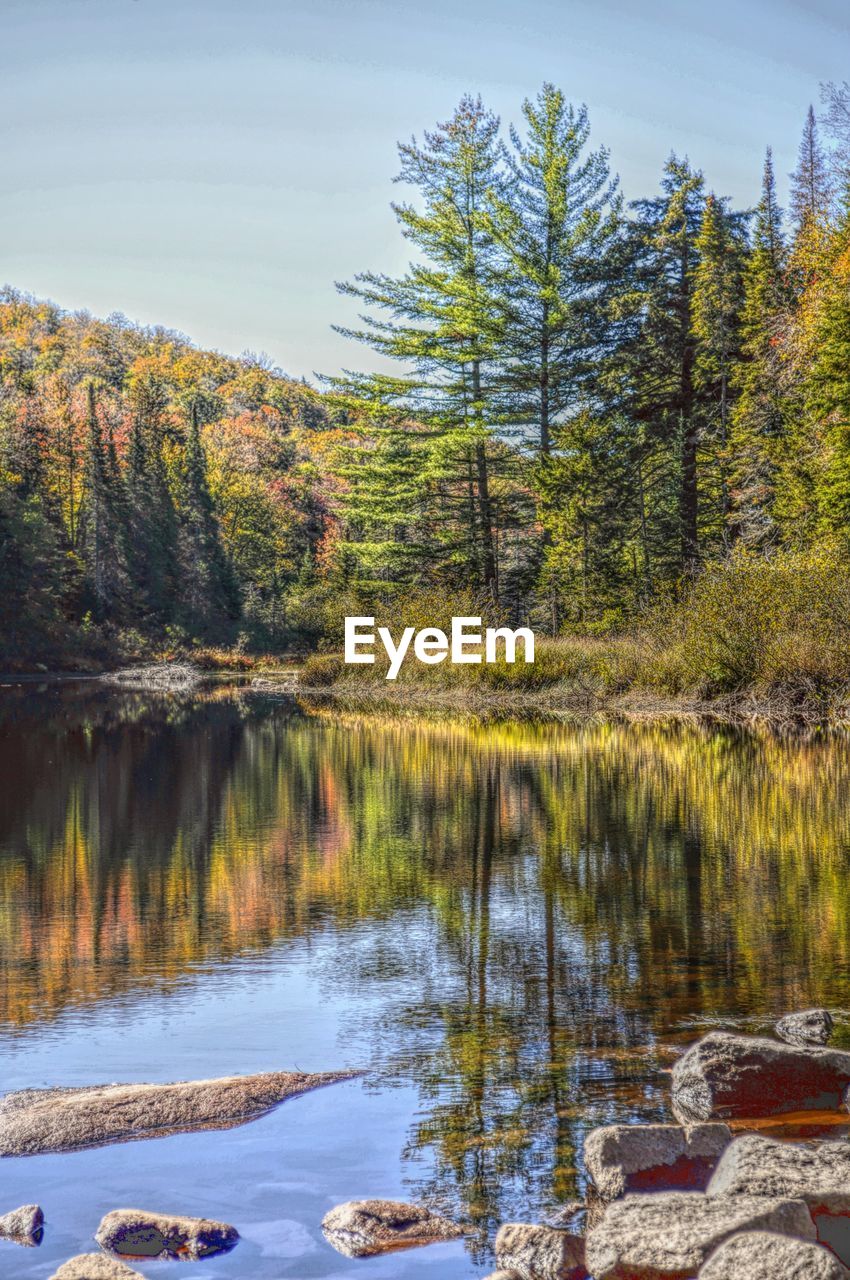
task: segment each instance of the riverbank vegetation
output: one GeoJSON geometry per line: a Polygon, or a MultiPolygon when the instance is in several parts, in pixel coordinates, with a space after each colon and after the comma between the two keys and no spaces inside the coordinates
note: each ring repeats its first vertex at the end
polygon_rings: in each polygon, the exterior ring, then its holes
{"type": "MultiPolygon", "coordinates": [[[[0,651],[9,662],[92,662],[197,649],[236,655],[338,649],[346,612],[439,625],[439,615],[472,612],[548,635],[534,667],[430,668],[415,679],[548,687],[566,681],[707,697],[753,687],[831,706],[850,681],[850,197],[847,192],[850,86],[825,86],[823,117],[807,114],[787,216],[779,208],[771,152],[764,161],[760,202],[754,210],[735,209],[686,158],[669,157],[657,195],[626,202],[603,147],[591,141],[589,115],[550,84],[523,105],[521,127],[507,131],[477,98],[465,97],[449,120],[398,149],[408,200],[393,206],[414,261],[399,279],[370,271],[339,287],[363,312],[344,332],[378,352],[386,371],[329,378],[317,389],[287,377],[264,357],[202,351],[174,332],[65,312],[8,288],[0,296],[0,651]]],[[[329,655],[310,663],[311,679],[349,678],[329,655]]]]}

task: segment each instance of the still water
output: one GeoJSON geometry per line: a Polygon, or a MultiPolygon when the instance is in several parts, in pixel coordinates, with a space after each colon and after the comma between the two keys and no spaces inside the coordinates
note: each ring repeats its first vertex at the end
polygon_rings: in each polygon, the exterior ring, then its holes
{"type": "Polygon", "coordinates": [[[136,1263],[148,1277],[463,1280],[488,1272],[493,1234],[500,1221],[543,1221],[584,1189],[580,1147],[587,1128],[615,1120],[667,1118],[667,1070],[681,1047],[713,1025],[763,1029],[779,1011],[814,1003],[846,1007],[850,976],[850,744],[844,738],[802,741],[685,724],[562,723],[395,717],[308,706],[230,686],[185,699],[69,684],[0,689],[0,1088],[194,1078],[265,1070],[362,1068],[364,1078],[304,1096],[240,1128],[0,1162],[0,1212],[33,1200],[45,1207],[47,1233],[38,1250],[0,1242],[0,1275],[46,1279],[63,1259],[89,1248],[102,1213],[121,1206],[223,1218],[243,1237],[234,1253],[204,1263],[136,1263]],[[470,1225],[470,1240],[363,1261],[344,1258],[325,1243],[318,1224],[339,1201],[377,1195],[425,1201],[470,1225]]]}

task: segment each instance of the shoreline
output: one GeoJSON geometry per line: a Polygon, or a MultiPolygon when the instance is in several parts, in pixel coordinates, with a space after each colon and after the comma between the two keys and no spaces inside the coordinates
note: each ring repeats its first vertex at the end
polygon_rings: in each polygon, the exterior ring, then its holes
{"type": "MultiPolygon", "coordinates": [[[[571,718],[606,718],[639,722],[676,720],[743,728],[761,728],[776,732],[841,732],[850,728],[850,707],[826,711],[822,703],[793,697],[786,691],[747,689],[714,698],[664,694],[636,687],[616,694],[556,684],[545,689],[524,690],[484,689],[479,687],[426,685],[409,682],[383,685],[373,681],[342,681],[327,685],[302,684],[299,678],[300,664],[287,667],[262,658],[254,666],[198,668],[199,683],[237,681],[257,693],[302,698],[310,702],[424,713],[432,710],[471,715],[571,718]]],[[[111,684],[115,689],[123,687],[113,679],[122,667],[105,667],[99,670],[59,669],[0,672],[0,688],[47,683],[111,684]]],[[[153,682],[131,686],[164,692],[169,686],[153,682]]],[[[164,662],[150,665],[166,668],[172,663],[164,662]]]]}

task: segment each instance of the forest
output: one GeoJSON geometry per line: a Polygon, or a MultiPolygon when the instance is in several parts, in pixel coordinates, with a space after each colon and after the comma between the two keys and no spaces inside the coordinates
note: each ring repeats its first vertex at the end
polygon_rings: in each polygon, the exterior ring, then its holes
{"type": "MultiPolygon", "coordinates": [[[[591,139],[589,114],[550,83],[522,105],[522,125],[506,130],[478,97],[465,96],[447,121],[398,147],[404,199],[392,206],[412,259],[403,277],[368,271],[338,285],[362,317],[339,330],[351,338],[352,370],[311,385],[288,377],[263,356],[206,352],[171,330],[66,311],[7,286],[0,294],[0,653],[9,664],[66,663],[213,647],[243,655],[336,649],[346,613],[420,614],[436,601],[449,613],[474,611],[532,626],[543,635],[601,637],[738,611],[742,599],[765,625],[779,608],[796,650],[831,635],[843,675],[850,677],[847,553],[850,548],[850,83],[822,85],[821,108],[806,115],[787,210],[779,208],[771,149],[765,151],[758,207],[738,210],[687,158],[670,155],[655,194],[625,199],[604,146],[591,139]],[[370,348],[380,372],[356,372],[358,343],[370,348]]],[[[752,674],[738,653],[720,684],[752,674]]]]}

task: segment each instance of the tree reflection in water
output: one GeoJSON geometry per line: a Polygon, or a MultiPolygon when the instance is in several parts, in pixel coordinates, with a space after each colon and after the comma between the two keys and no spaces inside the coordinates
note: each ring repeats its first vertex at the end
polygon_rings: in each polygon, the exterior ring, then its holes
{"type": "Polygon", "coordinates": [[[848,896],[850,751],[844,739],[802,741],[682,723],[616,724],[397,718],[302,707],[226,687],[189,699],[53,686],[39,693],[4,692],[0,716],[0,1011],[6,1034],[20,1034],[72,1005],[174,983],[239,953],[318,935],[331,945],[322,980],[350,995],[350,1015],[342,1033],[373,1068],[373,1088],[414,1082],[422,1100],[404,1153],[414,1191],[477,1223],[483,1235],[508,1216],[551,1211],[581,1188],[576,1156],[587,1127],[621,1116],[665,1116],[666,1069],[678,1044],[718,1021],[755,1027],[776,1012],[806,1003],[843,1004],[850,952],[848,896]]]}

